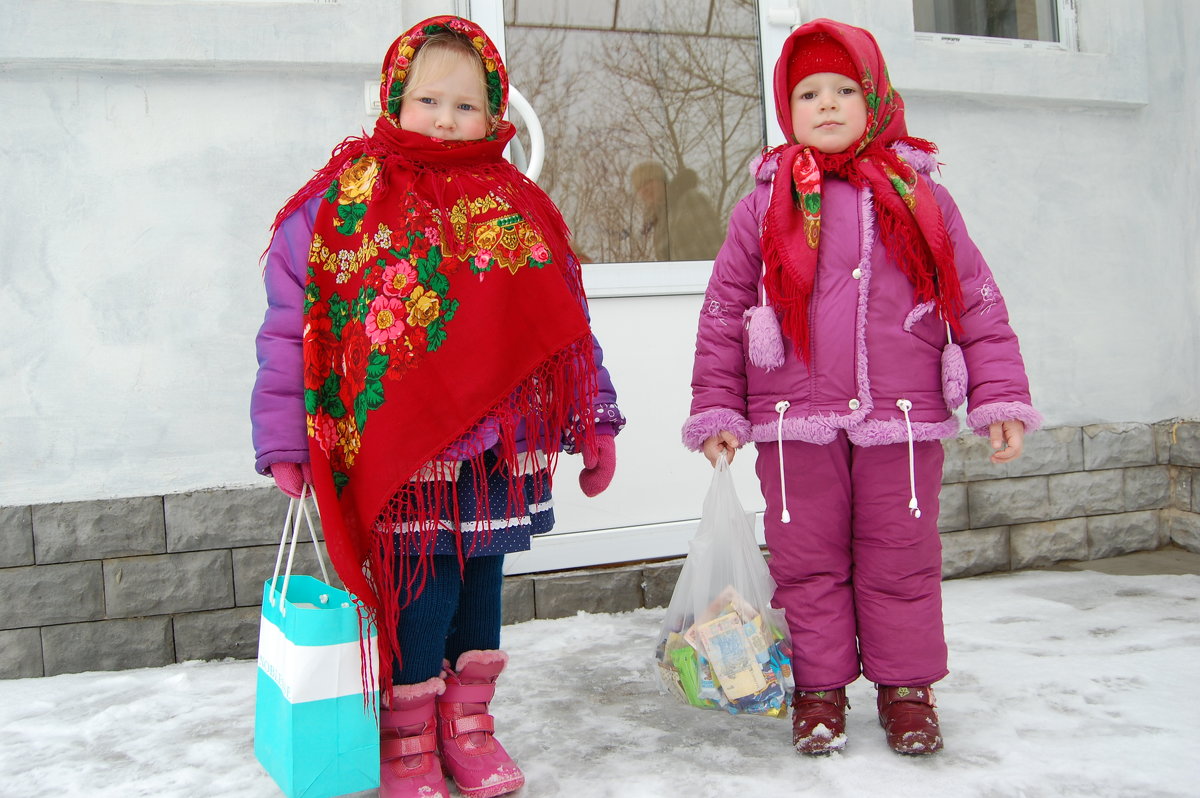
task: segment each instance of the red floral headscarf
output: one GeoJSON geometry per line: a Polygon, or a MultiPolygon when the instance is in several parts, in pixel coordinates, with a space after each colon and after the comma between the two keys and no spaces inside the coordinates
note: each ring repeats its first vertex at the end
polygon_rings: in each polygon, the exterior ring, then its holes
{"type": "MultiPolygon", "coordinates": [[[[508,80],[495,47],[477,25],[455,16],[427,19],[398,38],[387,51],[381,78],[382,111],[372,134],[348,139],[336,148],[328,164],[281,210],[280,219],[315,196],[321,196],[309,255],[304,334],[304,391],[314,485],[331,559],[347,588],[361,600],[364,614],[377,622],[384,687],[389,683],[391,658],[400,656],[394,637],[401,598],[419,593],[442,518],[457,518],[453,481],[436,480],[420,491],[412,480],[442,474],[445,461],[482,458],[471,432],[483,426],[498,434],[497,454],[517,473],[517,438],[553,457],[569,434],[585,449],[595,448],[590,402],[595,393],[596,370],[578,262],[569,249],[567,227],[550,199],[501,156],[513,127],[502,121],[488,138],[475,141],[441,141],[398,127],[403,85],[414,58],[433,33],[450,31],[468,40],[484,66],[490,111],[498,119],[507,104],[508,80]],[[422,553],[416,560],[396,554],[415,549],[422,553]]],[[[459,539],[460,557],[473,542],[459,539]]],[[[514,476],[510,496],[522,489],[514,476]]]]}
{"type": "Polygon", "coordinates": [[[820,234],[822,181],[827,173],[846,179],[857,187],[869,186],[873,193],[876,216],[886,249],[913,284],[916,303],[934,300],[942,317],[957,329],[962,302],[952,246],[931,188],[889,145],[900,141],[930,154],[937,149],[931,142],[907,136],[903,101],[890,82],[882,54],[873,36],[867,30],[821,18],[797,28],[786,40],[773,74],[777,119],[789,143],[777,148],[780,159],[762,232],[766,293],[781,317],[782,331],[793,341],[798,355],[807,361],[810,351],[809,303],[815,278],[820,234]],[[790,95],[796,81],[789,78],[812,71],[797,67],[793,60],[828,52],[829,40],[843,48],[855,70],[867,105],[867,126],[861,138],[843,153],[826,154],[796,142],[791,120],[790,95]],[[821,37],[822,47],[810,47],[814,37],[821,37]]]}

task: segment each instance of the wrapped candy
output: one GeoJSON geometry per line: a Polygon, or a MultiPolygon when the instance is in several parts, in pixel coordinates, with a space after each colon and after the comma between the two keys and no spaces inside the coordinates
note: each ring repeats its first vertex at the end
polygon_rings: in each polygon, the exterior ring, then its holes
{"type": "MultiPolygon", "coordinates": [[[[668,630],[656,649],[661,682],[672,693],[691,705],[708,709],[723,709],[732,714],[742,713],[785,717],[794,687],[786,628],[756,610],[731,586],[727,586],[709,605],[702,617],[689,623],[683,631],[668,630]]],[[[768,610],[772,615],[782,615],[778,610],[768,610]]]]}

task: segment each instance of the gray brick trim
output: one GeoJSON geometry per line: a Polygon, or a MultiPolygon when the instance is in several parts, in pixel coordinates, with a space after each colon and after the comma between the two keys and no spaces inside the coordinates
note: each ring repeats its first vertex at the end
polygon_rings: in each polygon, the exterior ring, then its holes
{"type": "Polygon", "coordinates": [[[1124,486],[1124,473],[1122,469],[1100,470],[1051,475],[1047,477],[1050,502],[1049,518],[1062,519],[1121,512],[1125,509],[1124,486]]]}
{"type": "Polygon", "coordinates": [[[33,541],[32,508],[28,506],[11,506],[9,507],[0,507],[0,568],[6,568],[31,565],[35,563],[33,541]]]}
{"type": "Polygon", "coordinates": [[[1087,519],[1076,518],[1057,521],[1016,525],[1010,528],[1012,568],[1017,569],[1046,566],[1065,560],[1088,560],[1087,519]]]}
{"type": "Polygon", "coordinates": [[[1039,476],[969,483],[968,492],[971,528],[983,528],[1039,521],[1051,517],[1051,505],[1049,495],[1049,477],[1039,476]]]}
{"type": "Polygon", "coordinates": [[[1010,566],[1010,535],[1008,526],[989,529],[967,530],[948,533],[941,536],[943,558],[943,578],[956,578],[1008,570],[1010,566]]]}
{"type": "Polygon", "coordinates": [[[111,618],[152,615],[232,607],[234,603],[231,551],[226,550],[184,553],[108,560],[104,562],[104,576],[107,616],[111,618]]]}
{"type": "Polygon", "coordinates": [[[44,675],[40,629],[35,628],[0,631],[0,679],[7,679],[37,677],[44,675]]]}
{"type": "Polygon", "coordinates": [[[0,570],[0,604],[9,610],[0,616],[0,628],[38,627],[53,624],[95,620],[104,617],[104,589],[100,562],[93,561],[54,565],[21,567],[0,570]]]}
{"type": "Polygon", "coordinates": [[[165,551],[165,523],[161,496],[37,505],[31,509],[37,563],[44,564],[160,553],[165,551]]]}
{"type": "Polygon", "coordinates": [[[1087,517],[1088,554],[1084,559],[1100,559],[1134,552],[1159,548],[1168,541],[1162,513],[1158,510],[1087,517]]]}
{"type": "Polygon", "coordinates": [[[172,633],[171,618],[163,616],[148,618],[122,619],[44,627],[41,632],[46,676],[87,671],[104,671],[146,667],[158,667],[176,662],[172,633]]]}
{"type": "Polygon", "coordinates": [[[259,607],[240,607],[236,608],[175,615],[173,621],[176,660],[181,662],[192,660],[209,660],[229,658],[251,659],[256,657],[259,626],[261,615],[259,607]]]}
{"type": "Polygon", "coordinates": [[[167,528],[167,551],[176,552],[271,544],[277,544],[280,538],[288,502],[287,497],[273,486],[269,487],[234,490],[214,490],[168,495],[164,499],[167,528]]]}
{"type": "Polygon", "coordinates": [[[1200,467],[1200,421],[1177,421],[1164,423],[1167,428],[1170,450],[1169,462],[1174,465],[1193,467],[1200,467]]]}
{"type": "Polygon", "coordinates": [[[610,568],[593,571],[578,571],[552,575],[535,580],[535,605],[537,618],[559,618],[571,616],[579,612],[605,613],[629,611],[644,606],[641,584],[642,574],[640,568],[610,568]]]}
{"type": "Polygon", "coordinates": [[[938,529],[942,532],[946,532],[966,529],[970,526],[968,494],[967,484],[963,483],[956,484],[943,484],[939,497],[938,529]]]}
{"type": "Polygon", "coordinates": [[[506,577],[503,587],[502,608],[502,624],[506,625],[533,620],[536,616],[536,610],[534,592],[534,578],[529,576],[506,577]]]}
{"type": "Polygon", "coordinates": [[[1088,470],[1094,470],[1153,465],[1157,464],[1157,450],[1152,426],[1146,423],[1090,425],[1083,428],[1084,466],[1088,470]]]}

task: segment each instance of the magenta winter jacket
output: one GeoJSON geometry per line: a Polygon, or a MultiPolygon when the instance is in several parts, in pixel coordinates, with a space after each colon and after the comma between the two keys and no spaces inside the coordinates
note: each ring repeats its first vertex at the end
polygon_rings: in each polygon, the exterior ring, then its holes
{"type": "MultiPolygon", "coordinates": [[[[786,439],[829,444],[842,429],[855,445],[877,445],[908,441],[908,426],[898,400],[911,402],[910,420],[913,440],[935,440],[955,435],[959,426],[943,393],[942,353],[947,344],[947,328],[928,304],[914,307],[913,286],[890,258],[878,236],[869,188],[857,190],[843,180],[825,177],[820,250],[810,315],[813,326],[811,369],[796,356],[793,343],[784,338],[786,357],[782,366],[768,371],[752,364],[745,315],[764,302],[759,230],[768,202],[777,158],[758,165],[755,188],[735,207],[705,295],[697,336],[691,414],[683,428],[683,442],[697,451],[708,437],[726,429],[741,442],[786,439]]],[[[932,184],[953,244],[965,307],[961,336],[956,336],[966,363],[968,424],[982,436],[991,422],[1021,419],[1029,432],[1041,425],[1041,417],[1033,407],[1017,339],[1010,326],[1004,301],[981,254],[972,242],[954,201],[942,186],[932,184]]],[[[933,158],[904,153],[927,181],[933,158]]]]}
{"type": "MultiPolygon", "coordinates": [[[[306,273],[313,228],[320,197],[315,197],[281,223],[268,254],[264,275],[268,307],[256,341],[259,369],[251,400],[252,433],[258,473],[268,474],[271,464],[279,462],[305,463],[309,461],[303,387],[303,357],[302,350],[306,273]]],[[[603,353],[593,337],[599,390],[593,409],[599,434],[616,435],[626,422],[616,405],[616,395],[609,373],[603,366],[603,353]]],[[[494,445],[497,439],[495,431],[476,428],[468,441],[443,454],[442,459],[462,459],[494,445]]]]}

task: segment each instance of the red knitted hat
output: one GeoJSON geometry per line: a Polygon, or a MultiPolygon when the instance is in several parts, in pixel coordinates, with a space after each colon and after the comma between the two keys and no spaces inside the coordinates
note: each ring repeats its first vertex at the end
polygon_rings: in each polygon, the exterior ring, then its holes
{"type": "Polygon", "coordinates": [[[822,32],[807,35],[798,43],[788,66],[788,88],[789,92],[802,80],[812,74],[829,72],[843,75],[861,83],[861,75],[846,49],[830,35],[822,32]]]}

